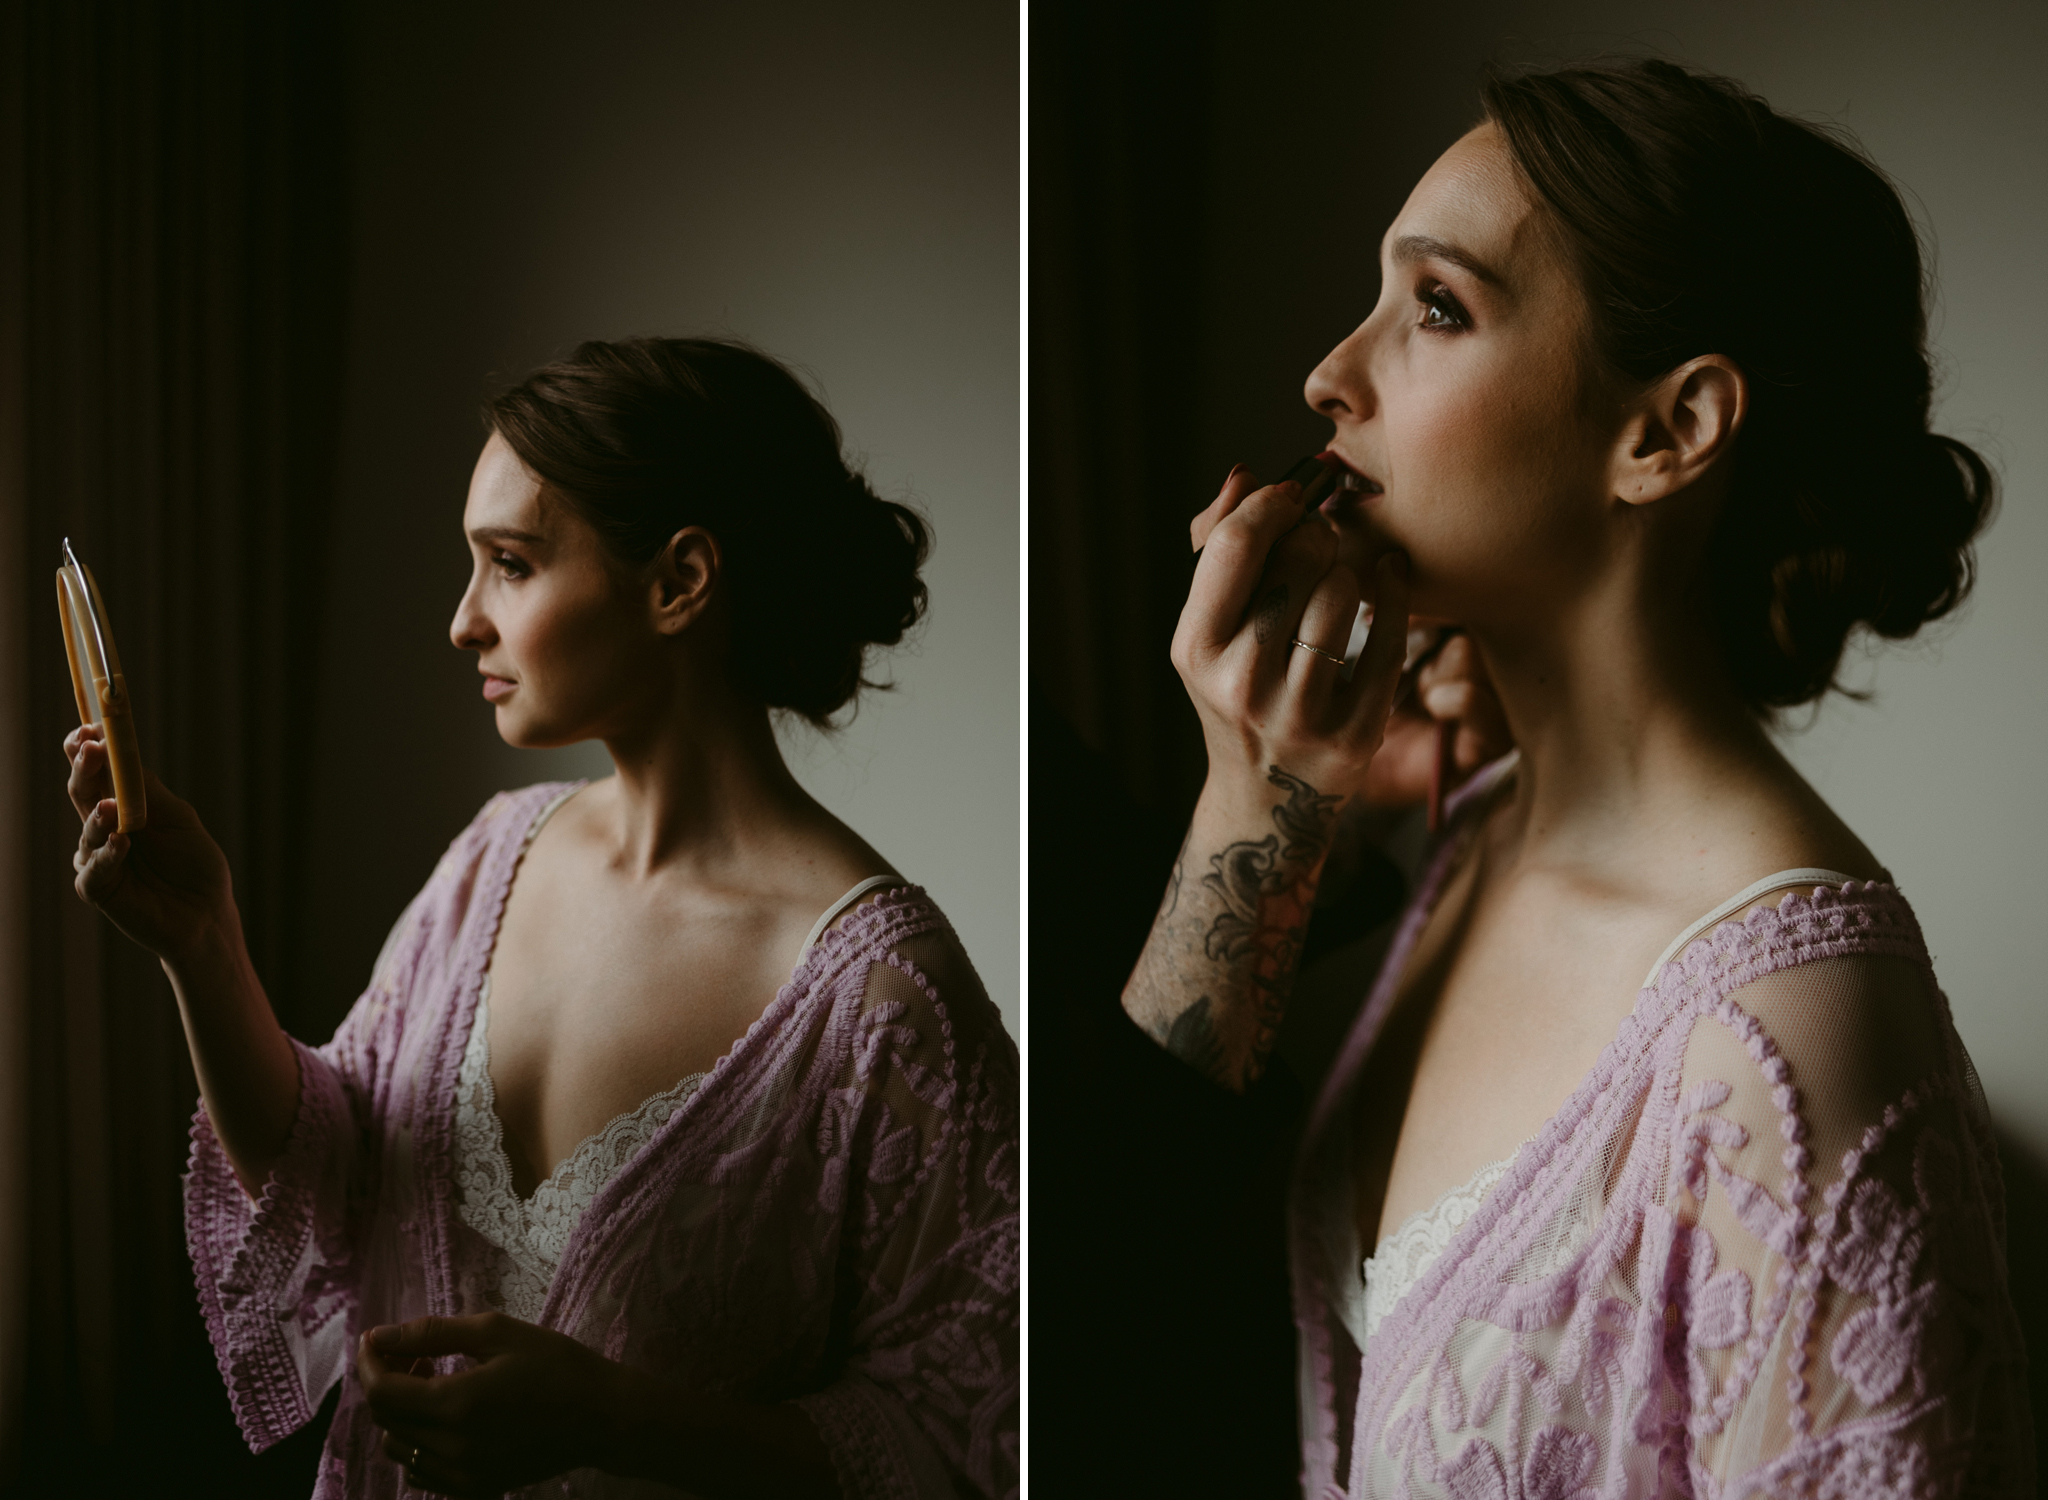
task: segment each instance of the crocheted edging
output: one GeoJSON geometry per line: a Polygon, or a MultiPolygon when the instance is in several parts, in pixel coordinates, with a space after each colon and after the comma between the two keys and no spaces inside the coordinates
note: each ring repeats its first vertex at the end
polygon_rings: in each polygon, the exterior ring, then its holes
{"type": "MultiPolygon", "coordinates": [[[[1354,1446],[1384,1427],[1392,1404],[1420,1373],[1419,1358],[1441,1345],[1462,1317],[1480,1317],[1522,1333],[1552,1324],[1583,1290],[1590,1267],[1605,1275],[1630,1199],[1650,1201],[1645,1168],[1633,1162],[1613,1198],[1625,1212],[1605,1215],[1606,1229],[1556,1272],[1523,1286],[1503,1286],[1468,1307],[1442,1294],[1470,1266],[1472,1280],[1495,1280],[1524,1256],[1552,1205],[1535,1204],[1528,1189],[1565,1143],[1588,1126],[1584,1118],[1606,1097],[1608,1115],[1633,1098],[1634,1090],[1612,1088],[1616,1080],[1639,1071],[1674,1024],[1722,1005],[1743,984],[1813,959],[1871,954],[1927,960],[1917,924],[1897,889],[1881,882],[1850,882],[1839,892],[1823,885],[1810,898],[1796,893],[1716,925],[1667,964],[1567,1101],[1522,1152],[1493,1194],[1452,1238],[1434,1266],[1383,1323],[1365,1357],[1360,1390],[1379,1393],[1354,1433],[1354,1446]]],[[[1321,1400],[1335,1387],[1327,1374],[1319,1374],[1321,1400]]],[[[1326,1297],[1316,1316],[1331,1317],[1326,1297]]]]}
{"type": "Polygon", "coordinates": [[[284,1151],[252,1204],[244,1192],[202,1106],[194,1115],[185,1180],[187,1239],[201,1311],[237,1424],[253,1451],[262,1451],[305,1424],[314,1412],[275,1312],[279,1292],[296,1267],[314,1223],[319,1173],[349,1114],[338,1080],[320,1056],[290,1037],[299,1065],[301,1101],[284,1151]]]}
{"type": "MultiPolygon", "coordinates": [[[[921,886],[890,887],[855,906],[802,956],[790,980],[637,1155],[609,1181],[585,1211],[566,1247],[541,1318],[545,1326],[565,1326],[582,1318],[590,1298],[604,1282],[607,1269],[583,1253],[586,1242],[600,1232],[622,1242],[672,1194],[674,1183],[685,1172],[703,1166],[702,1155],[713,1150],[732,1114],[748,1107],[750,1101],[726,1080],[736,1072],[770,1070],[783,1054],[810,1044],[784,1022],[819,996],[833,996],[831,982],[856,961],[881,961],[897,944],[933,931],[952,932],[949,924],[921,886]],[[668,1150],[669,1137],[686,1132],[686,1145],[668,1150]]],[[[828,1020],[825,1047],[853,1045],[851,1018],[836,1016],[828,1020]]],[[[771,1132],[761,1138],[770,1147],[775,1138],[771,1132]]]]}
{"type": "Polygon", "coordinates": [[[862,959],[873,962],[898,943],[930,931],[952,929],[921,886],[908,885],[885,888],[856,904],[802,955],[794,972],[772,1001],[706,1075],[702,1094],[726,1074],[748,1065],[783,1029],[783,1022],[849,966],[862,959]]]}
{"type": "Polygon", "coordinates": [[[531,1193],[522,1196],[514,1186],[488,1065],[488,1001],[480,994],[462,1061],[455,1102],[459,1168],[458,1216],[491,1248],[480,1271],[487,1299],[518,1319],[537,1319],[569,1237],[601,1187],[646,1143],[703,1079],[693,1074],[610,1120],[580,1141],[531,1193]]]}
{"type": "MultiPolygon", "coordinates": [[[[1379,973],[1313,1105],[1297,1152],[1295,1194],[1298,1202],[1304,1188],[1299,1173],[1309,1167],[1313,1146],[1327,1131],[1345,1105],[1351,1081],[1375,1042],[1398,990],[1400,964],[1396,960],[1412,948],[1481,823],[1487,797],[1514,765],[1513,752],[1490,768],[1483,768],[1446,803],[1448,829],[1425,865],[1417,887],[1398,922],[1379,973]]],[[[1342,1495],[1333,1482],[1339,1455],[1340,1416],[1335,1409],[1337,1337],[1331,1326],[1330,1297],[1298,1234],[1290,1248],[1297,1325],[1313,1379],[1312,1432],[1304,1437],[1304,1484],[1322,1482],[1326,1493],[1342,1495]]]]}
{"type": "Polygon", "coordinates": [[[1366,1282],[1365,1326],[1368,1339],[1440,1255],[1459,1226],[1471,1216],[1512,1165],[1512,1156],[1482,1165],[1470,1178],[1440,1195],[1434,1202],[1408,1215],[1392,1233],[1384,1236],[1362,1266],[1366,1282]]]}
{"type": "MultiPolygon", "coordinates": [[[[930,1177],[937,1164],[949,1154],[957,1135],[964,1150],[971,1148],[971,1136],[961,1128],[953,1106],[960,1095],[951,1019],[935,988],[922,972],[894,950],[882,954],[879,960],[905,975],[922,993],[931,1007],[938,1025],[944,1077],[938,1097],[924,1100],[941,1118],[940,1126],[906,1186],[898,1192],[894,1208],[885,1214],[864,1223],[858,1246],[865,1249],[886,1239],[930,1177]]],[[[869,1044],[862,1048],[855,1065],[858,1073],[864,1080],[872,1067],[877,1038],[871,1030],[869,1044]]],[[[959,1206],[961,1227],[966,1229],[970,1219],[963,1199],[959,1206]]],[[[961,1179],[967,1182],[966,1158],[962,1156],[961,1179]]],[[[884,1025],[895,1018],[882,1017],[884,1025]]]]}
{"type": "Polygon", "coordinates": [[[869,1396],[856,1379],[851,1377],[821,1391],[796,1398],[793,1403],[809,1415],[829,1453],[842,1492],[851,1500],[917,1500],[910,1462],[887,1418],[872,1409],[869,1396]]]}
{"type": "Polygon", "coordinates": [[[533,838],[540,811],[587,782],[546,782],[494,795],[451,848],[461,864],[477,869],[476,900],[468,915],[451,973],[458,977],[453,1002],[442,1007],[433,1033],[423,1044],[425,1078],[413,1107],[414,1171],[422,1202],[418,1217],[429,1314],[449,1315],[457,1308],[455,1236],[457,1201],[454,1089],[480,989],[498,935],[516,870],[533,838]]]}
{"type": "Polygon", "coordinates": [[[1329,1324],[1330,1313],[1327,1299],[1316,1294],[1298,1234],[1290,1248],[1292,1304],[1297,1332],[1315,1396],[1307,1414],[1312,1426],[1304,1435],[1302,1488],[1306,1494],[1312,1484],[1323,1483],[1322,1495],[1336,1493],[1333,1482],[1339,1454],[1338,1439],[1336,1348],[1329,1324]]]}
{"type": "Polygon", "coordinates": [[[1818,886],[1808,895],[1795,888],[1778,903],[1758,905],[1741,917],[1730,917],[1702,934],[1664,964],[1645,993],[1670,1001],[1681,1000],[1703,983],[1727,990],[1805,961],[1834,956],[1888,956],[1912,959],[1932,973],[1919,926],[1903,896],[1889,883],[1851,881],[1840,887],[1818,886]]]}

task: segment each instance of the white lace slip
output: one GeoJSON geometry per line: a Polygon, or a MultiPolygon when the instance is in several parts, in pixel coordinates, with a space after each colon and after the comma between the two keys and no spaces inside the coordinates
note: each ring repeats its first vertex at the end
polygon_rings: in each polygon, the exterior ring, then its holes
{"type": "Polygon", "coordinates": [[[1452,1188],[1427,1207],[1412,1214],[1364,1260],[1361,1270],[1365,1287],[1364,1326],[1368,1338],[1435,1262],[1459,1227],[1464,1224],[1503,1177],[1515,1158],[1511,1157],[1483,1166],[1462,1185],[1452,1188]]]}
{"type": "MultiPolygon", "coordinates": [[[[538,1321],[559,1262],[582,1214],[613,1175],[643,1147],[703,1081],[705,1073],[692,1074],[586,1137],[528,1199],[515,1193],[489,1070],[488,1007],[491,975],[486,970],[458,1077],[456,1093],[457,1193],[460,1216],[493,1249],[483,1268],[482,1295],[491,1305],[525,1321],[538,1321]]],[[[544,805],[521,840],[520,858],[555,811],[582,787],[580,782],[544,805]]]]}
{"type": "Polygon", "coordinates": [[[611,1177],[639,1152],[700,1085],[707,1074],[694,1074],[614,1119],[583,1141],[526,1200],[514,1191],[489,1071],[488,1020],[489,978],[486,974],[458,1078],[456,1105],[459,1210],[463,1220],[493,1248],[484,1273],[484,1295],[487,1302],[524,1321],[537,1321],[567,1243],[584,1212],[611,1177]]]}
{"type": "MultiPolygon", "coordinates": [[[[521,1199],[514,1189],[489,1069],[488,1009],[491,975],[486,969],[456,1087],[457,1198],[460,1216],[494,1251],[485,1261],[481,1291],[487,1303],[527,1322],[538,1321],[565,1248],[583,1214],[610,1179],[648,1143],[709,1075],[696,1072],[617,1117],[583,1140],[529,1198],[521,1199]]],[[[870,877],[849,890],[822,915],[802,945],[805,953],[845,909],[876,888],[903,884],[900,875],[870,877]]],[[[553,813],[581,787],[579,782],[543,807],[523,837],[521,857],[553,813]]]]}
{"type": "MultiPolygon", "coordinates": [[[[1460,1226],[1469,1219],[1513,1163],[1514,1156],[1481,1167],[1467,1182],[1446,1192],[1430,1206],[1409,1216],[1363,1263],[1363,1330],[1368,1340],[1386,1316],[1430,1269],[1460,1226]]],[[[1813,867],[1778,872],[1740,891],[1689,926],[1668,947],[1645,979],[1646,988],[1666,962],[1701,932],[1765,894],[1790,886],[1831,884],[1839,886],[1853,878],[1838,872],[1813,867]]],[[[1574,1238],[1558,1248],[1560,1253],[1577,1245],[1574,1238]]]]}

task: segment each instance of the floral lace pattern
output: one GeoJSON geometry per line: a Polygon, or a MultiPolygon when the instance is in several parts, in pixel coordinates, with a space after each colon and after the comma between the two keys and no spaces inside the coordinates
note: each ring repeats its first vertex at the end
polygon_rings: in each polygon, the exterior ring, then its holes
{"type": "Polygon", "coordinates": [[[489,1071],[487,975],[458,1077],[455,1099],[458,1158],[456,1181],[460,1216],[492,1249],[478,1275],[487,1303],[529,1323],[539,1319],[556,1271],[578,1222],[612,1175],[647,1145],[707,1076],[696,1073],[613,1119],[582,1143],[524,1200],[515,1191],[489,1071]]]}
{"type": "MultiPolygon", "coordinates": [[[[682,1388],[748,1400],[793,1400],[811,1416],[849,1500],[1016,1500],[1019,1484],[1019,1175],[1017,1052],[943,914],[918,887],[894,885],[854,907],[807,951],[767,1009],[637,1150],[625,1152],[569,1228],[535,1322],[682,1388]]],[[[318,1470],[314,1500],[401,1500],[403,1472],[386,1460],[353,1366],[357,1335],[376,1324],[481,1313],[492,1246],[461,1211],[477,1197],[456,1106],[494,943],[528,831],[565,788],[554,783],[496,796],[456,840],[394,930],[362,996],[329,1043],[296,1047],[301,1077],[299,1118],[273,1177],[251,1203],[200,1110],[185,1185],[187,1229],[202,1310],[239,1426],[258,1452],[307,1422],[337,1382],[341,1393],[318,1470]]],[[[580,1468],[517,1493],[639,1500],[655,1488],[638,1480],[580,1468]]]]}
{"type": "Polygon", "coordinates": [[[2033,1455],[2022,1340],[2007,1288],[2001,1185],[1989,1116],[1907,902],[1886,883],[1804,886],[1712,925],[1663,964],[1580,1087],[1441,1241],[1417,1228],[1419,1272],[1403,1296],[1384,1297],[1366,1348],[1348,1331],[1360,1264],[1351,1209],[1351,1090],[1393,1001],[1402,966],[1475,825],[1455,818],[1304,1134],[1290,1230],[1304,1375],[1304,1490],[1314,1500],[1618,1500],[1625,1496],[1814,1496],[1829,1500],[2033,1495],[2033,1455]]]}
{"type": "Polygon", "coordinates": [[[1368,1338],[1443,1252],[1455,1232],[1476,1210],[1513,1164],[1512,1157],[1482,1166],[1468,1181],[1444,1193],[1436,1202],[1408,1217],[1362,1264],[1361,1273],[1365,1287],[1364,1330],[1368,1338]]]}

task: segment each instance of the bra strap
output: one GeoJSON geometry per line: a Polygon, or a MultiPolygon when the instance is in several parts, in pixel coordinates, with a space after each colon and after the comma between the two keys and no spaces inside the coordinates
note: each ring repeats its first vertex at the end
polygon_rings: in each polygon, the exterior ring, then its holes
{"type": "Polygon", "coordinates": [[[800,950],[800,955],[807,953],[833,922],[848,908],[869,892],[881,887],[907,884],[900,876],[891,874],[870,877],[857,884],[831,905],[814,925],[800,950]]]}
{"type": "Polygon", "coordinates": [[[1856,878],[1835,870],[1805,867],[1780,871],[1753,883],[1718,905],[1681,932],[1664,951],[1650,970],[1643,983],[1643,989],[1652,986],[1660,970],[1698,936],[1733,913],[1762,896],[1778,890],[1801,886],[1816,887],[1824,885],[1840,888],[1856,878]]]}

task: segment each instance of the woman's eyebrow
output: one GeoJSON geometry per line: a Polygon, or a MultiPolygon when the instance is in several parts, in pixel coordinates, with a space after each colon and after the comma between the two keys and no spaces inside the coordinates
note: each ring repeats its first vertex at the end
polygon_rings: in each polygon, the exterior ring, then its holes
{"type": "Polygon", "coordinates": [[[1395,263],[1407,263],[1430,258],[1444,260],[1465,270],[1484,283],[1499,288],[1506,288],[1503,279],[1484,263],[1456,246],[1432,236],[1411,234],[1395,239],[1392,248],[1392,257],[1395,263]]]}
{"type": "Polygon", "coordinates": [[[546,539],[538,534],[507,527],[478,527],[470,530],[467,535],[478,543],[507,541],[532,545],[542,544],[546,539]]]}

